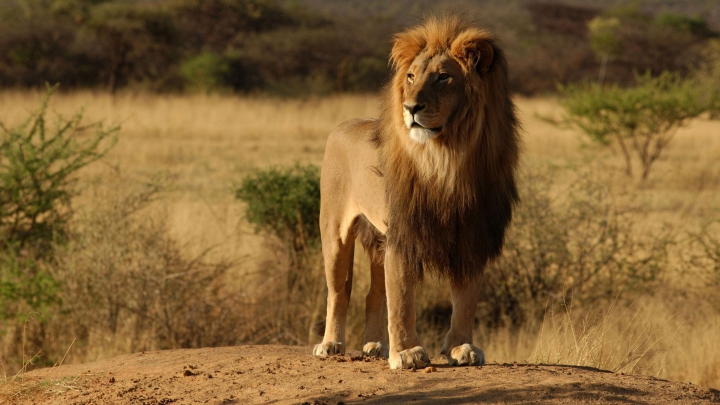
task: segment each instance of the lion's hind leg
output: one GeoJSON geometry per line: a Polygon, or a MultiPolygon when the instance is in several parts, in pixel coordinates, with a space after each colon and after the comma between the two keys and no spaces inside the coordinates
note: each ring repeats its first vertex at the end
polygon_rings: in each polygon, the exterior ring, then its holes
{"type": "Polygon", "coordinates": [[[481,349],[476,347],[471,344],[466,343],[459,346],[456,346],[451,349],[449,353],[445,354],[446,358],[451,366],[480,365],[485,364],[484,353],[481,349]]]}
{"type": "Polygon", "coordinates": [[[365,317],[366,321],[363,342],[363,355],[373,357],[388,358],[387,319],[387,306],[385,289],[384,270],[384,264],[373,262],[371,265],[371,283],[370,290],[366,299],[366,304],[365,317]]]}
{"type": "Polygon", "coordinates": [[[368,221],[364,215],[359,215],[354,225],[354,232],[370,257],[371,263],[371,282],[370,289],[366,298],[365,321],[365,326],[362,351],[364,356],[388,358],[387,317],[387,306],[384,271],[384,251],[385,237],[368,221]]]}
{"type": "Polygon", "coordinates": [[[453,310],[451,320],[451,327],[445,338],[441,353],[445,356],[449,364],[453,366],[476,365],[481,365],[485,363],[484,354],[482,350],[472,345],[472,338],[475,312],[479,299],[482,276],[479,275],[472,280],[461,285],[451,284],[451,289],[453,305],[453,310]]]}

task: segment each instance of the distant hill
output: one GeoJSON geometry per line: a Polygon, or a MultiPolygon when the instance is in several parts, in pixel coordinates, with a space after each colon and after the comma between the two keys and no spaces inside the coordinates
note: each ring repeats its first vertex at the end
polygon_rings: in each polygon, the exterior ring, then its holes
{"type": "Polygon", "coordinates": [[[643,12],[652,14],[663,13],[677,13],[689,16],[703,16],[713,30],[720,30],[720,1],[714,0],[611,0],[567,0],[563,1],[541,0],[441,0],[437,1],[425,0],[402,0],[389,2],[385,0],[298,0],[303,4],[314,10],[325,13],[338,15],[359,17],[376,16],[391,17],[396,20],[411,23],[415,22],[426,14],[454,8],[469,12],[482,20],[482,16],[488,9],[507,8],[519,8],[531,4],[538,3],[565,4],[569,5],[591,7],[600,9],[637,4],[643,12]]]}
{"type": "Polygon", "coordinates": [[[390,2],[383,0],[53,0],[36,1],[0,0],[0,87],[43,87],[46,82],[62,84],[63,88],[105,88],[112,92],[125,87],[143,88],[155,92],[210,91],[220,90],[241,93],[270,93],[290,96],[344,92],[377,92],[388,73],[388,57],[393,33],[420,22],[426,16],[453,10],[489,28],[498,36],[510,63],[510,84],[513,91],[529,95],[556,91],[556,84],[597,80],[600,62],[588,33],[588,23],[598,15],[619,20],[616,40],[620,45],[607,66],[604,82],[632,85],[638,72],[660,73],[667,70],[688,74],[704,61],[703,51],[708,40],[720,33],[720,1],[650,0],[637,2],[629,0],[568,0],[563,2],[544,0],[401,0],[390,2]]]}

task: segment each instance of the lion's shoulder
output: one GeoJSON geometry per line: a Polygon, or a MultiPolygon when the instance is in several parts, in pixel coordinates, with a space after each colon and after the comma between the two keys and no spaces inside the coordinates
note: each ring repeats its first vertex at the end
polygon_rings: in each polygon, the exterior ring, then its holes
{"type": "Polygon", "coordinates": [[[376,134],[379,120],[371,118],[359,118],[346,121],[337,126],[330,134],[328,140],[328,144],[333,143],[339,143],[358,146],[356,144],[372,142],[376,134]]]}
{"type": "Polygon", "coordinates": [[[339,160],[343,162],[343,166],[349,168],[353,168],[359,165],[357,161],[364,162],[369,159],[376,161],[376,147],[377,119],[372,119],[365,118],[361,119],[353,119],[342,123],[331,132],[327,140],[325,154],[325,160],[339,160]]]}

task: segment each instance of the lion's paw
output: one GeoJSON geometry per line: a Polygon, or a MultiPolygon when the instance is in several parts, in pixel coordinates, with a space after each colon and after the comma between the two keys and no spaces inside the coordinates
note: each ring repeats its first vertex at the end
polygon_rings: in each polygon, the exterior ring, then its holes
{"type": "Polygon", "coordinates": [[[416,346],[416,347],[402,351],[398,353],[391,353],[388,360],[391,369],[412,369],[410,368],[421,369],[431,365],[429,358],[424,349],[420,346],[416,346]]]}
{"type": "Polygon", "coordinates": [[[468,343],[454,347],[450,350],[449,354],[445,354],[447,360],[450,366],[454,366],[477,365],[481,365],[485,364],[484,354],[482,350],[468,343]]]}
{"type": "Polygon", "coordinates": [[[322,343],[315,345],[313,351],[313,355],[318,356],[324,356],[340,354],[345,354],[345,349],[344,344],[340,342],[322,342],[322,343]]]}
{"type": "Polygon", "coordinates": [[[363,356],[384,358],[387,359],[389,354],[388,347],[380,342],[367,342],[363,347],[363,356]]]}

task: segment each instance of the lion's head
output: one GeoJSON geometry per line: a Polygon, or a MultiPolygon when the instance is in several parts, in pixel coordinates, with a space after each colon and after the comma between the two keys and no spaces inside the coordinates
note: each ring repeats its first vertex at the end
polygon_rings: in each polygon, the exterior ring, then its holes
{"type": "Polygon", "coordinates": [[[380,151],[381,169],[385,174],[389,207],[388,224],[388,244],[404,256],[405,265],[416,270],[420,276],[424,268],[450,275],[454,281],[462,281],[483,268],[487,260],[498,255],[517,195],[514,178],[518,157],[518,125],[507,85],[507,62],[493,35],[485,29],[475,27],[455,15],[430,19],[423,24],[396,35],[391,55],[394,74],[385,90],[377,141],[380,151]]]}
{"type": "Polygon", "coordinates": [[[492,36],[484,30],[465,27],[458,21],[431,20],[425,25],[397,35],[391,56],[395,65],[396,73],[393,83],[397,95],[401,97],[402,113],[405,125],[412,140],[419,143],[425,143],[435,138],[446,143],[454,141],[466,143],[475,139],[452,139],[453,135],[477,135],[477,131],[466,131],[472,128],[456,128],[454,124],[474,118],[479,102],[481,76],[485,74],[493,59],[492,36]]]}

